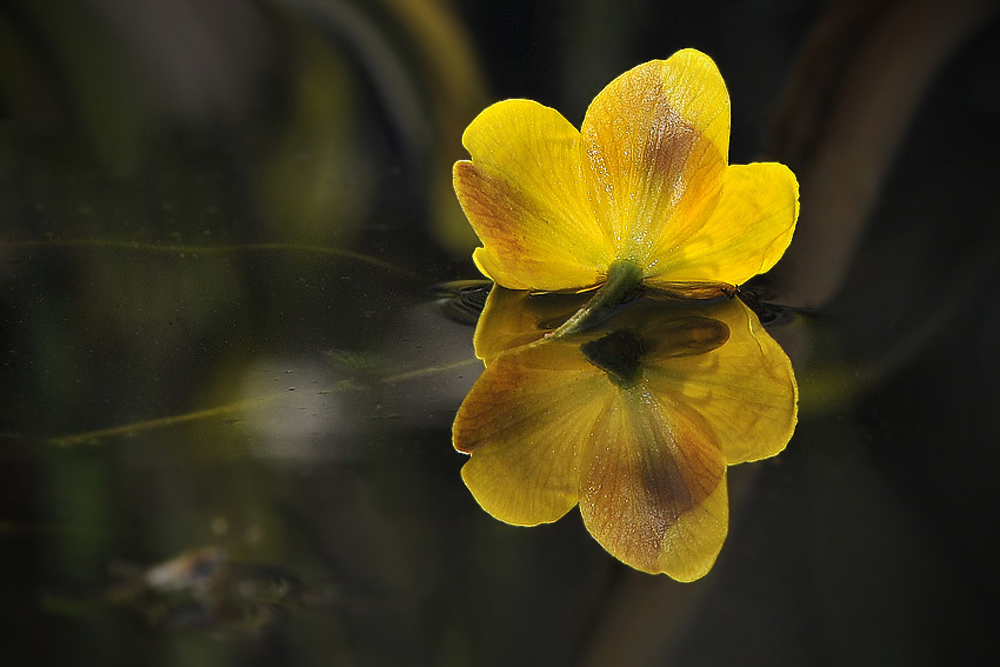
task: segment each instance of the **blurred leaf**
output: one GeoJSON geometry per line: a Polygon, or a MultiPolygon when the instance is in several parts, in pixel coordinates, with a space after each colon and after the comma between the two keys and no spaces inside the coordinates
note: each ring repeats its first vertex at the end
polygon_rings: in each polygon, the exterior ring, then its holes
{"type": "Polygon", "coordinates": [[[259,195],[273,236],[280,239],[333,240],[342,245],[349,243],[361,220],[371,208],[375,187],[376,172],[356,91],[359,84],[351,74],[339,49],[300,21],[290,20],[288,24],[291,35],[291,119],[273,153],[261,165],[263,186],[259,195]]]}

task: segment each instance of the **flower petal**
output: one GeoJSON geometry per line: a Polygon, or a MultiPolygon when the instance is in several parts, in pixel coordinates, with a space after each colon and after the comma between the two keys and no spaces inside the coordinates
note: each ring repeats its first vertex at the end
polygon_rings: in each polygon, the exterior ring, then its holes
{"type": "Polygon", "coordinates": [[[797,181],[791,170],[777,162],[728,166],[722,191],[714,210],[705,218],[677,219],[671,237],[665,235],[653,254],[662,260],[646,274],[647,283],[653,286],[674,281],[708,281],[740,285],[756,275],[768,271],[780,258],[791,241],[799,210],[797,181]]]}
{"type": "Polygon", "coordinates": [[[598,221],[618,243],[617,258],[631,260],[646,268],[657,259],[652,255],[662,239],[673,239],[672,219],[702,219],[717,199],[727,162],[730,124],[729,95],[716,65],[705,53],[684,49],[665,61],[652,61],[639,66],[615,79],[594,99],[583,121],[581,150],[588,187],[598,221]]]}
{"type": "Polygon", "coordinates": [[[473,253],[479,269],[502,286],[512,289],[561,290],[597,285],[613,259],[613,246],[596,224],[581,173],[578,131],[555,110],[527,100],[507,100],[488,107],[470,124],[462,139],[473,160],[457,162],[454,171],[454,185],[461,205],[484,246],[473,253]]]}
{"type": "Polygon", "coordinates": [[[604,409],[611,395],[605,374],[584,362],[576,345],[550,344],[498,357],[475,384],[458,411],[453,429],[454,448],[472,455],[461,471],[464,481],[483,509],[499,520],[516,525],[534,525],[558,520],[577,503],[580,472],[580,457],[593,423],[604,409]]]}
{"type": "Polygon", "coordinates": [[[727,464],[731,465],[774,456],[784,449],[791,437],[797,421],[797,403],[798,391],[790,360],[780,347],[764,330],[755,314],[737,298],[710,307],[704,315],[717,319],[728,327],[730,335],[726,343],[705,354],[657,359],[655,354],[647,360],[646,378],[651,392],[673,396],[675,401],[691,406],[703,418],[718,437],[727,464]]]}
{"type": "Polygon", "coordinates": [[[632,567],[651,573],[665,573],[680,581],[692,581],[708,573],[720,551],[728,529],[728,504],[725,473],[726,467],[716,436],[700,416],[684,404],[673,401],[670,395],[650,392],[643,381],[634,387],[616,392],[616,397],[593,429],[580,491],[580,509],[587,529],[610,553],[632,567]]]}
{"type": "Polygon", "coordinates": [[[547,333],[555,329],[569,318],[590,298],[589,294],[561,293],[547,293],[533,294],[523,290],[515,291],[496,286],[490,292],[478,321],[473,339],[476,355],[488,366],[495,357],[508,350],[540,340],[547,333]]]}

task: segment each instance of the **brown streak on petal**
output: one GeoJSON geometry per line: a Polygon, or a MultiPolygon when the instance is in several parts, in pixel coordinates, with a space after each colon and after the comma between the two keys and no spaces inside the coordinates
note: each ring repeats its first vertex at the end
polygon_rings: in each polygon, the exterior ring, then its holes
{"type": "Polygon", "coordinates": [[[484,245],[501,254],[513,253],[518,254],[525,254],[525,249],[511,229],[507,217],[502,213],[514,214],[518,211],[524,211],[528,205],[523,196],[512,188],[503,186],[501,181],[486,174],[472,162],[459,162],[455,168],[455,188],[462,207],[484,245]]]}
{"type": "Polygon", "coordinates": [[[679,402],[654,400],[641,384],[627,391],[603,414],[595,433],[604,433],[612,440],[591,442],[591,461],[581,485],[581,510],[588,528],[607,550],[626,563],[644,571],[657,572],[665,539],[681,516],[704,501],[724,479],[725,463],[714,431],[696,411],[679,402]]]}
{"type": "Polygon", "coordinates": [[[586,372],[587,366],[576,346],[553,344],[545,347],[527,350],[514,350],[495,359],[477,381],[458,410],[453,427],[453,444],[458,451],[471,454],[483,444],[505,440],[514,432],[529,433],[542,430],[544,426],[557,422],[580,418],[569,411],[554,412],[538,392],[549,386],[544,383],[553,378],[559,379],[561,404],[566,405],[568,398],[563,392],[579,392],[571,398],[586,401],[590,374],[586,372]]]}
{"type": "Polygon", "coordinates": [[[720,191],[726,156],[722,156],[709,138],[685,121],[668,102],[658,66],[650,66],[642,75],[622,80],[614,98],[602,100],[616,105],[616,109],[594,110],[602,114],[615,114],[613,123],[595,124],[584,127],[583,145],[595,179],[591,182],[591,195],[606,223],[621,238],[619,256],[643,263],[663,235],[681,233],[671,245],[677,245],[693,231],[691,224],[679,229],[669,223],[678,208],[683,207],[700,218],[707,214],[720,191]]]}

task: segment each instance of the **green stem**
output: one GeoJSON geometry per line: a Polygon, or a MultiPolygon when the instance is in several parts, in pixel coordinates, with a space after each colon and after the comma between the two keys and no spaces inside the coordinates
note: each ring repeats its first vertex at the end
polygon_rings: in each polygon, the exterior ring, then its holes
{"type": "Polygon", "coordinates": [[[562,325],[547,335],[547,339],[558,339],[586,329],[603,321],[613,309],[633,298],[638,291],[642,277],[642,269],[634,263],[624,260],[616,260],[609,268],[607,280],[594,294],[592,298],[562,325]]]}

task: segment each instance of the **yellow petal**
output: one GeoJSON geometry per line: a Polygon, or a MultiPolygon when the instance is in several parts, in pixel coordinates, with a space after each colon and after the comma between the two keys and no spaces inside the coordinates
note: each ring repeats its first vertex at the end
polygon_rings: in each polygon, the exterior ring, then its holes
{"type": "Polygon", "coordinates": [[[628,390],[620,390],[593,430],[580,491],[580,508],[586,527],[605,549],[630,566],[651,573],[665,573],[680,581],[693,581],[710,571],[724,542],[729,523],[724,460],[715,435],[700,416],[668,394],[651,394],[643,381],[628,390]]]}
{"type": "Polygon", "coordinates": [[[726,472],[723,470],[721,479],[708,496],[688,511],[679,516],[675,525],[667,533],[661,548],[659,567],[664,573],[679,581],[686,582],[695,581],[709,572],[717,559],[728,533],[728,485],[726,472]]]}
{"type": "Polygon", "coordinates": [[[518,291],[510,290],[497,286],[492,289],[477,323],[473,341],[477,357],[489,365],[492,360],[504,351],[539,340],[548,332],[554,330],[585,304],[590,295],[557,293],[533,294],[522,290],[518,291]]]}
{"type": "Polygon", "coordinates": [[[793,173],[783,165],[775,163],[755,163],[728,167],[718,203],[707,218],[677,218],[669,235],[665,235],[653,254],[661,261],[646,272],[646,282],[652,286],[673,281],[708,281],[739,285],[756,275],[768,271],[780,258],[791,241],[799,210],[797,182],[793,173]]]}
{"type": "Polygon", "coordinates": [[[611,82],[593,101],[583,121],[581,150],[589,191],[598,220],[618,243],[617,258],[631,260],[645,268],[657,259],[652,255],[662,239],[670,238],[673,218],[702,219],[717,199],[727,162],[730,119],[729,96],[718,69],[709,57],[695,50],[683,50],[664,61],[652,61],[632,69],[611,82]]]}
{"type": "Polygon", "coordinates": [[[587,364],[574,345],[552,344],[501,356],[481,376],[459,409],[453,428],[454,448],[472,455],[461,471],[463,480],[483,509],[499,520],[516,525],[534,525],[558,520],[577,503],[580,472],[580,455],[595,421],[611,396],[603,373],[587,364]]]}
{"type": "Polygon", "coordinates": [[[484,246],[473,254],[479,268],[497,283],[511,289],[559,290],[597,285],[613,259],[613,246],[595,222],[581,172],[578,131],[555,110],[527,100],[509,100],[489,106],[470,125],[462,138],[473,159],[455,164],[454,185],[461,205],[484,246]]]}
{"type": "Polygon", "coordinates": [[[672,396],[674,400],[692,406],[718,436],[727,465],[771,457],[782,451],[790,439],[796,425],[798,391],[790,361],[778,344],[764,331],[756,315],[737,298],[701,310],[708,317],[717,319],[728,327],[730,335],[726,343],[705,354],[658,359],[655,354],[648,359],[645,374],[651,392],[672,396]]]}

